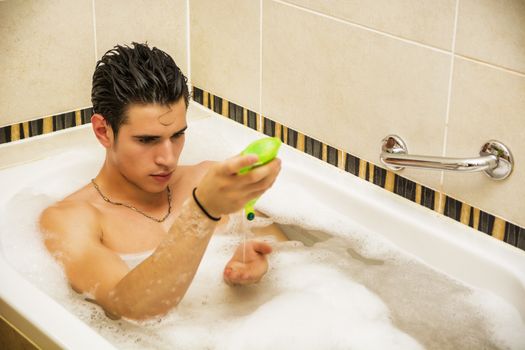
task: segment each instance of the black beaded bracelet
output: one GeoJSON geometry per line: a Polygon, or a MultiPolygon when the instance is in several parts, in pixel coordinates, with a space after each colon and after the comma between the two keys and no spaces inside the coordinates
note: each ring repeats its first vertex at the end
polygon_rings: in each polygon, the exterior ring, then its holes
{"type": "Polygon", "coordinates": [[[222,218],[220,217],[216,218],[216,217],[211,216],[205,209],[198,200],[195,193],[196,193],[197,187],[195,187],[192,192],[193,197],[196,203],[203,212],[207,217],[214,221],[218,221],[222,218]]]}

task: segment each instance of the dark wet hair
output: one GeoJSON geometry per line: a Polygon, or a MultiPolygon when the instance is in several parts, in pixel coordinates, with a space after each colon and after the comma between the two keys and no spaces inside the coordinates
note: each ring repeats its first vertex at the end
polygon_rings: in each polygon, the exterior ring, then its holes
{"type": "Polygon", "coordinates": [[[151,48],[147,45],[133,42],[131,47],[118,45],[106,52],[97,63],[93,76],[91,97],[94,112],[102,115],[110,124],[113,131],[116,136],[121,125],[126,122],[126,113],[129,106],[134,103],[141,104],[157,103],[163,105],[171,104],[177,102],[183,96],[187,109],[189,101],[189,93],[187,85],[187,79],[171,57],[163,51],[155,47],[151,48]]]}

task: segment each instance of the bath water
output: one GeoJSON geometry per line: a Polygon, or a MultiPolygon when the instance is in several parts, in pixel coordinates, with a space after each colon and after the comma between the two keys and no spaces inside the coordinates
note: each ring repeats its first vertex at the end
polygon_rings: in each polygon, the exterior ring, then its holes
{"type": "MultiPolygon", "coordinates": [[[[516,309],[494,294],[471,287],[433,269],[409,254],[401,251],[380,236],[332,210],[293,182],[279,181],[258,202],[257,209],[265,213],[291,237],[301,238],[303,242],[295,241],[272,243],[274,251],[268,256],[270,268],[259,284],[243,287],[229,287],[222,280],[222,270],[238,245],[251,235],[252,227],[267,224],[269,220],[246,223],[241,214],[233,216],[225,233],[212,238],[193,282],[181,303],[163,318],[140,323],[124,320],[110,321],[97,306],[88,302],[69,288],[62,271],[45,250],[37,226],[37,218],[42,209],[88,182],[96,168],[94,159],[74,153],[75,159],[85,159],[66,172],[58,171],[30,182],[11,199],[3,217],[0,240],[7,260],[22,274],[119,348],[128,349],[436,349],[525,349],[525,325],[516,309]]],[[[46,160],[47,167],[63,164],[71,154],[46,160]]]]}

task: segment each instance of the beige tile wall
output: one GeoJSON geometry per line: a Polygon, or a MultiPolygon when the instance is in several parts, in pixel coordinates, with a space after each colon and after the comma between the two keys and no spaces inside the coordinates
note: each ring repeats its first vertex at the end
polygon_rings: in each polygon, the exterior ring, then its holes
{"type": "MultiPolygon", "coordinates": [[[[279,3],[268,1],[264,5],[263,22],[263,67],[262,114],[271,118],[276,118],[279,122],[361,158],[378,163],[379,159],[380,142],[388,133],[396,133],[402,136],[414,152],[437,154],[441,152],[444,128],[450,60],[445,54],[403,41],[396,40],[338,21],[307,12],[279,3]]],[[[440,172],[416,172],[404,169],[405,176],[427,183],[434,188],[439,186],[440,172]]]]}
{"type": "Polygon", "coordinates": [[[7,125],[36,118],[44,115],[90,106],[90,71],[94,68],[94,45],[93,18],[91,0],[74,1],[62,0],[38,1],[11,0],[0,2],[0,126],[7,125]]]}
{"type": "Polygon", "coordinates": [[[399,174],[525,227],[525,170],[523,166],[525,144],[525,2],[521,0],[400,0],[386,1],[340,0],[228,0],[214,1],[196,0],[191,3],[191,49],[192,73],[195,85],[260,113],[276,121],[379,165],[380,139],[391,132],[405,139],[410,153],[456,157],[474,157],[485,139],[498,138],[514,151],[517,166],[511,177],[499,183],[488,180],[484,174],[459,174],[405,169],[399,174]]]}
{"type": "Polygon", "coordinates": [[[48,115],[57,114],[90,106],[91,79],[96,59],[116,43],[129,43],[133,41],[147,41],[171,54],[184,72],[188,73],[187,44],[187,0],[137,1],[79,0],[75,1],[57,0],[42,1],[36,0],[10,0],[0,2],[0,93],[0,127],[48,115]]]}
{"type": "Polygon", "coordinates": [[[360,1],[356,0],[223,0],[217,1],[195,0],[176,0],[158,2],[91,0],[10,1],[0,2],[0,126],[83,107],[90,106],[90,82],[95,59],[116,42],[147,41],[168,51],[186,73],[191,68],[193,84],[336,147],[378,164],[380,138],[393,132],[404,138],[411,153],[454,156],[475,156],[484,139],[497,138],[508,145],[514,153],[517,165],[513,175],[502,183],[491,182],[481,174],[460,174],[433,172],[403,170],[402,175],[525,227],[524,156],[520,153],[525,147],[525,3],[521,0],[360,1]],[[191,34],[191,63],[187,59],[187,29],[191,34]],[[186,13],[190,10],[190,28],[186,27],[186,13]]]}
{"type": "Polygon", "coordinates": [[[459,7],[456,53],[471,58],[520,72],[525,74],[525,1],[521,0],[460,0],[459,7]]]}
{"type": "Polygon", "coordinates": [[[327,0],[285,0],[286,3],[294,4],[324,14],[345,20],[387,33],[440,48],[450,50],[452,46],[452,39],[456,0],[327,0]]]}
{"type": "Polygon", "coordinates": [[[260,0],[223,0],[219,1],[199,0],[191,0],[190,5],[191,28],[190,33],[192,81],[195,86],[203,87],[221,97],[255,111],[260,109],[260,0]]]}
{"type": "Polygon", "coordinates": [[[521,226],[525,226],[525,76],[457,57],[455,62],[447,147],[447,155],[471,157],[478,154],[483,144],[490,139],[495,139],[504,143],[512,151],[516,167],[509,178],[500,182],[491,180],[483,173],[459,174],[446,172],[444,180],[444,192],[453,194],[456,198],[487,210],[521,226]]]}
{"type": "Polygon", "coordinates": [[[187,5],[186,0],[159,0],[155,1],[139,0],[95,0],[97,44],[97,57],[101,57],[104,53],[116,44],[129,44],[134,41],[139,42],[147,42],[151,46],[156,46],[171,55],[177,64],[186,75],[188,71],[187,46],[187,5]]]}

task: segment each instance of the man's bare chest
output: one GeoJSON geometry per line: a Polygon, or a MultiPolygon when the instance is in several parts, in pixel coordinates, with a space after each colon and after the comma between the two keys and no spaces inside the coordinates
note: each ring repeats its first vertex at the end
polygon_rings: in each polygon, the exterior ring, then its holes
{"type": "MultiPolygon", "coordinates": [[[[179,214],[185,201],[189,198],[190,192],[185,191],[178,191],[172,198],[170,215],[162,222],[157,222],[146,216],[129,208],[121,206],[115,207],[106,207],[101,218],[101,227],[102,231],[101,238],[103,244],[110,249],[120,253],[132,253],[145,251],[155,249],[168,233],[170,228],[179,214]]],[[[167,209],[164,213],[144,213],[160,219],[167,213],[167,209]]]]}
{"type": "Polygon", "coordinates": [[[197,170],[197,167],[181,167],[176,181],[171,187],[171,211],[166,220],[160,223],[145,216],[148,215],[159,219],[165,216],[167,212],[167,205],[163,210],[155,212],[149,212],[146,210],[142,210],[145,215],[124,206],[113,206],[108,203],[102,203],[104,207],[98,209],[101,213],[101,240],[104,245],[114,251],[121,253],[132,253],[145,251],[155,249],[167,234],[170,228],[179,214],[185,201],[191,197],[191,192],[202,176],[197,170]]]}

